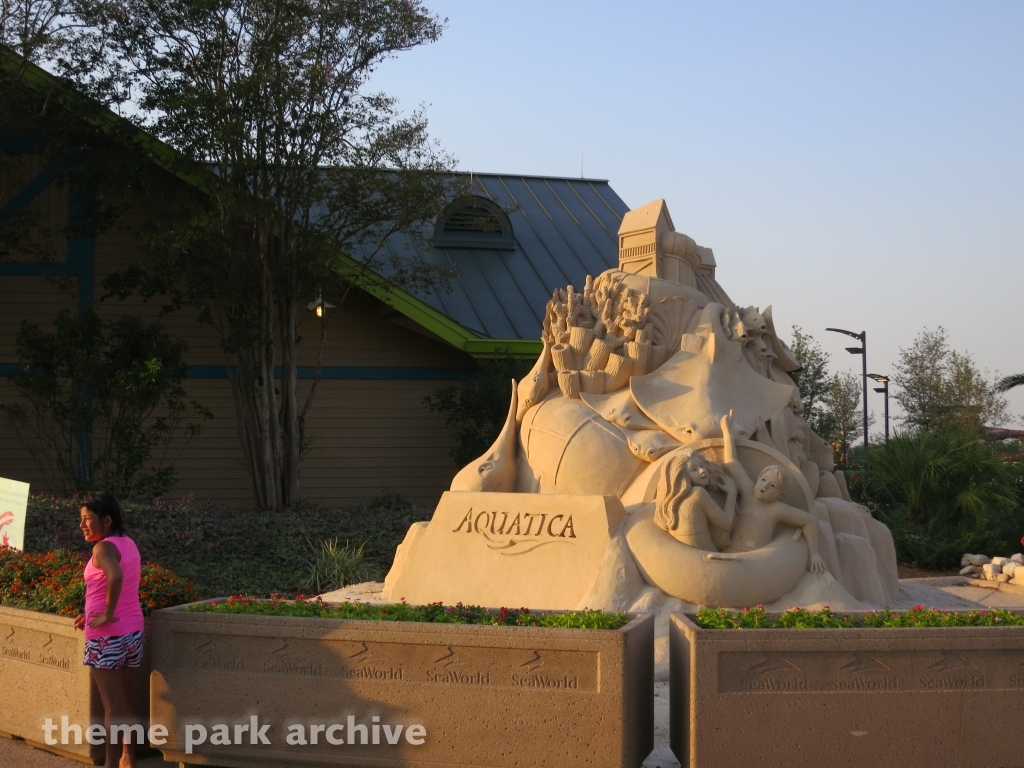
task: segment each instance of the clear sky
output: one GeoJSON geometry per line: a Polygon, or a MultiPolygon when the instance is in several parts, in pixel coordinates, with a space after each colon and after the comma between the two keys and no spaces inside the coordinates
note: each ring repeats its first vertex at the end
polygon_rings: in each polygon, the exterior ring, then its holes
{"type": "MultiPolygon", "coordinates": [[[[584,176],[606,179],[631,208],[665,197],[677,228],[716,252],[719,282],[739,304],[772,305],[778,329],[785,336],[794,323],[813,335],[832,356],[833,368],[859,372],[860,362],[843,351],[853,340],[823,331],[827,325],[868,332],[869,369],[889,374],[899,352],[924,328],[946,327],[953,348],[971,353],[982,368],[1005,373],[1024,372],[1024,301],[1024,2],[620,2],[593,0],[424,0],[449,22],[442,40],[384,64],[372,84],[409,108],[425,104],[434,137],[468,170],[568,176],[584,176]]],[[[1024,414],[1024,387],[1010,396],[1012,412],[1024,414]]],[[[881,411],[881,396],[871,393],[872,408],[881,411]]]]}

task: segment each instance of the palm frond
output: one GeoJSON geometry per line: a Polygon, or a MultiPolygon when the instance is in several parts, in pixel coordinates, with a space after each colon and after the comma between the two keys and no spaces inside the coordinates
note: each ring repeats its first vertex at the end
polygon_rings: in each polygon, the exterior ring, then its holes
{"type": "Polygon", "coordinates": [[[1024,385],[1024,374],[1015,374],[1013,375],[1007,376],[997,382],[994,388],[999,392],[1005,392],[1018,386],[1024,385]]]}

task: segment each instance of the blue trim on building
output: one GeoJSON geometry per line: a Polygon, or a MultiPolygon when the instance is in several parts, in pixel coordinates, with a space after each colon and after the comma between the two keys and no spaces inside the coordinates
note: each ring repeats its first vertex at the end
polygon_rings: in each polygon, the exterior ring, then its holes
{"type": "MultiPolygon", "coordinates": [[[[468,378],[478,373],[477,369],[469,368],[361,366],[323,366],[321,374],[322,380],[450,381],[468,378]]],[[[226,380],[228,376],[227,366],[222,365],[193,365],[186,368],[186,377],[192,379],[217,379],[226,380]]],[[[23,371],[25,366],[15,363],[0,363],[0,377],[9,376],[23,371]]],[[[298,377],[301,381],[314,379],[315,368],[311,366],[298,366],[298,377]]],[[[280,378],[282,368],[278,365],[275,369],[275,378],[280,378]]]]}
{"type": "MultiPolygon", "coordinates": [[[[476,373],[476,369],[470,368],[359,366],[323,366],[321,370],[321,380],[405,380],[416,381],[433,380],[444,381],[468,378],[476,373]]],[[[187,377],[195,379],[228,379],[227,365],[194,365],[187,368],[187,377]]],[[[315,373],[315,366],[298,366],[297,378],[301,380],[313,380],[315,373]]],[[[275,378],[281,378],[281,366],[276,366],[274,372],[275,378]]]]}
{"type": "Polygon", "coordinates": [[[0,215],[13,212],[25,207],[53,182],[59,174],[69,167],[71,160],[66,159],[52,163],[45,168],[6,203],[0,211],[0,215]]]}

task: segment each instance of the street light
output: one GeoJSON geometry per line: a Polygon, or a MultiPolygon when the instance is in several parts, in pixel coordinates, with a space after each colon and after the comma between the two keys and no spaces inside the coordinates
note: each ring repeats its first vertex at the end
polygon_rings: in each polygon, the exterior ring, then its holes
{"type": "Polygon", "coordinates": [[[826,328],[826,331],[841,333],[861,341],[861,347],[846,347],[848,352],[855,355],[861,355],[862,359],[863,387],[863,418],[864,442],[865,448],[868,444],[868,418],[867,381],[866,352],[866,331],[859,333],[837,328],[826,328]]]}
{"type": "Polygon", "coordinates": [[[879,393],[884,393],[885,401],[884,415],[885,425],[885,441],[888,442],[889,438],[889,394],[888,392],[889,378],[883,375],[869,373],[867,376],[879,383],[883,384],[883,387],[877,387],[873,390],[879,393]]]}
{"type": "Polygon", "coordinates": [[[323,318],[326,309],[331,309],[336,308],[336,306],[324,300],[320,294],[315,300],[307,304],[307,310],[314,311],[318,318],[323,318]]]}

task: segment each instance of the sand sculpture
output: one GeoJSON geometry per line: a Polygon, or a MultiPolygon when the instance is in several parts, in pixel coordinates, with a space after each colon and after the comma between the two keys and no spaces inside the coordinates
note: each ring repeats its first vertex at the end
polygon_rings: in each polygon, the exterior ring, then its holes
{"type": "Polygon", "coordinates": [[[847,609],[884,606],[899,598],[895,554],[889,530],[849,497],[843,474],[834,467],[832,447],[812,432],[803,417],[800,393],[791,376],[800,365],[776,332],[771,308],[735,307],[715,280],[714,254],[675,230],[663,199],[627,213],[619,231],[620,267],[586,279],[581,292],[571,286],[554,291],[542,326],[543,351],[529,375],[513,387],[507,423],[491,450],[458,473],[433,520],[410,530],[386,582],[385,596],[418,602],[472,598],[490,604],[665,610],[697,605],[786,607],[824,605],[847,609]]]}

